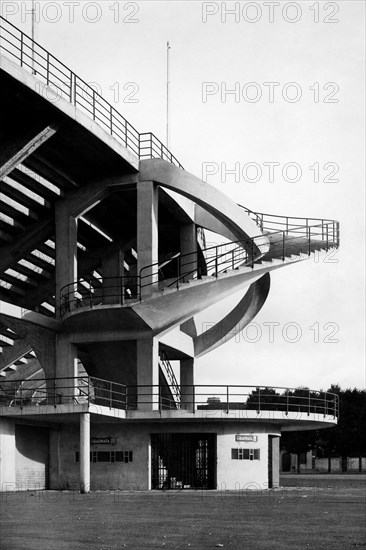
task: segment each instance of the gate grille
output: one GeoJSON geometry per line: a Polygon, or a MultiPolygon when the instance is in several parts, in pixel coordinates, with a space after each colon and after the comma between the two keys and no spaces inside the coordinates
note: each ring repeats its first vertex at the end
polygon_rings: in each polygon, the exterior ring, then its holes
{"type": "Polygon", "coordinates": [[[216,434],[173,434],[151,434],[152,454],[152,489],[216,489],[216,434]]]}

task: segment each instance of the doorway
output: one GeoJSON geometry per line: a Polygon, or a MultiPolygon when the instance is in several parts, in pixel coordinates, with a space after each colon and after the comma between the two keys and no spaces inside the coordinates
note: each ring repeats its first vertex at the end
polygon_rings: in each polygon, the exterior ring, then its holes
{"type": "Polygon", "coordinates": [[[170,433],[166,434],[151,434],[152,464],[151,473],[152,477],[151,484],[152,489],[173,489],[177,490],[186,489],[216,489],[216,434],[202,433],[198,434],[186,433],[170,433]]]}

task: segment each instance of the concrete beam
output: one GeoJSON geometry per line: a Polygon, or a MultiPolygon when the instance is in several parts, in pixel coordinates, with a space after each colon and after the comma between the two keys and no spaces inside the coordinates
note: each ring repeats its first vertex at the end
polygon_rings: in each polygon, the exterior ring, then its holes
{"type": "Polygon", "coordinates": [[[42,221],[37,223],[34,228],[30,228],[21,235],[13,244],[5,246],[1,248],[0,263],[0,272],[5,271],[36,248],[38,243],[42,242],[42,243],[49,239],[53,235],[54,229],[53,220],[49,217],[48,217],[42,221]]]}
{"type": "MultiPolygon", "coordinates": [[[[55,332],[59,331],[61,328],[61,324],[53,318],[20,307],[0,300],[0,321],[6,326],[12,328],[12,324],[17,323],[18,328],[22,326],[26,330],[28,325],[33,325],[55,332]]],[[[18,330],[11,329],[18,334],[19,334],[18,330]]]]}
{"type": "MultiPolygon", "coordinates": [[[[56,367],[55,348],[56,338],[55,331],[47,327],[36,324],[13,317],[0,315],[0,320],[26,342],[27,342],[34,351],[40,364],[44,370],[46,377],[51,378],[56,376],[56,367]]],[[[46,317],[40,314],[33,314],[36,319],[44,318],[54,322],[53,325],[54,327],[55,320],[46,317]]]]}
{"type": "Polygon", "coordinates": [[[8,140],[8,143],[2,144],[2,148],[0,154],[0,180],[10,173],[16,166],[22,162],[44,143],[56,133],[57,129],[54,125],[44,127],[41,131],[35,130],[29,131],[19,137],[8,140]]]}
{"type": "Polygon", "coordinates": [[[32,350],[32,348],[29,343],[25,341],[20,339],[21,340],[16,341],[13,346],[10,346],[3,351],[0,355],[0,371],[5,369],[14,363],[19,360],[32,350]]]}
{"type": "Polygon", "coordinates": [[[68,192],[64,199],[65,205],[70,215],[77,217],[83,215],[105,197],[109,195],[112,190],[132,184],[135,185],[138,180],[138,176],[132,173],[115,179],[103,179],[89,183],[77,189],[68,192]]]}
{"type": "Polygon", "coordinates": [[[159,342],[163,345],[176,351],[179,356],[193,357],[194,353],[193,338],[180,330],[180,327],[176,327],[168,331],[162,335],[159,335],[159,342]]]}
{"type": "Polygon", "coordinates": [[[28,195],[24,193],[19,191],[11,185],[9,183],[11,178],[6,177],[1,183],[1,191],[8,197],[29,209],[31,211],[38,215],[39,214],[43,214],[45,210],[50,208],[50,203],[45,200],[45,204],[43,205],[38,202],[28,195]]]}

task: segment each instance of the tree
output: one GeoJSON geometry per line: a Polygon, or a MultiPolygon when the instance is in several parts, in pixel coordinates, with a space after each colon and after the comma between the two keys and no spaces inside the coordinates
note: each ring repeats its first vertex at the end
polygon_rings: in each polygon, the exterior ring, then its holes
{"type": "MultiPolygon", "coordinates": [[[[337,426],[323,429],[304,432],[284,432],[281,439],[281,446],[289,452],[298,454],[313,448],[318,456],[330,457],[337,456],[341,457],[354,456],[366,456],[366,391],[357,389],[356,388],[343,390],[337,385],[333,385],[326,391],[338,395],[339,399],[339,417],[337,426]]],[[[332,414],[331,407],[327,406],[326,414],[332,414]]],[[[326,393],[320,392],[320,397],[326,393]]]]}

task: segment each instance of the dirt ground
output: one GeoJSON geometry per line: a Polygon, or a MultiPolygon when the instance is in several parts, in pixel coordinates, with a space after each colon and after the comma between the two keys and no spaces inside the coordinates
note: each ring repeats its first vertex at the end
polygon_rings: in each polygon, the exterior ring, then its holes
{"type": "Polygon", "coordinates": [[[76,492],[59,492],[53,491],[4,494],[0,497],[1,515],[0,549],[5,550],[25,549],[30,550],[66,550],[179,549],[201,550],[213,548],[297,550],[306,549],[327,550],[366,549],[365,508],[366,476],[305,476],[288,475],[281,478],[281,488],[274,490],[239,491],[99,492],[82,495],[76,492]]]}

